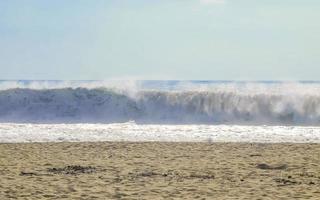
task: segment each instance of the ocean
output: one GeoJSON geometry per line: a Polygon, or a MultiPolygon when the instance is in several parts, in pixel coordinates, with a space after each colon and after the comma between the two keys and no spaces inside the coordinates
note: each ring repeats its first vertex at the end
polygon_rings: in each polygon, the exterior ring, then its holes
{"type": "Polygon", "coordinates": [[[92,81],[21,81],[0,81],[0,143],[23,142],[52,142],[101,141],[156,141],[179,142],[278,142],[320,142],[320,82],[291,82],[269,81],[252,82],[238,81],[147,81],[126,80],[92,81]]]}

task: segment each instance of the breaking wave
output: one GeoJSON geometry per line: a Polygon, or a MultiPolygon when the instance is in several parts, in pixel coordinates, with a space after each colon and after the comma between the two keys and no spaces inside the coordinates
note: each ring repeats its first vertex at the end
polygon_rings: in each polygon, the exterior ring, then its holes
{"type": "Polygon", "coordinates": [[[41,89],[19,88],[8,88],[0,90],[0,122],[21,122],[44,123],[109,123],[134,121],[138,123],[157,124],[235,124],[258,125],[320,125],[320,93],[316,90],[308,90],[299,84],[298,86],[290,87],[290,91],[285,87],[275,90],[266,89],[269,85],[259,90],[242,89],[231,87],[222,87],[208,89],[176,90],[138,90],[133,93],[103,87],[99,88],[59,88],[41,89]]]}

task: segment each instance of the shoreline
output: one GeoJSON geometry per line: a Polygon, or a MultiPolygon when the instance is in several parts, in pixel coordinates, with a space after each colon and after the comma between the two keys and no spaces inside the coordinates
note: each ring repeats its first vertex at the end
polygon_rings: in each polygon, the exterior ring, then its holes
{"type": "Polygon", "coordinates": [[[276,143],[280,142],[291,143],[320,143],[320,127],[275,126],[258,126],[214,125],[181,125],[177,126],[169,125],[140,125],[133,123],[107,124],[17,124],[0,124],[0,143],[40,142],[98,142],[102,141],[117,142],[123,141],[138,142],[238,142],[261,143],[276,143]]]}

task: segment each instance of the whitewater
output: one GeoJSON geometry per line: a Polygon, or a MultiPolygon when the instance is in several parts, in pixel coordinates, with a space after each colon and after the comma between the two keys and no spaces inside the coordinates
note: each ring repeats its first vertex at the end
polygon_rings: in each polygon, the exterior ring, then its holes
{"type": "Polygon", "coordinates": [[[320,83],[314,82],[244,82],[222,81],[0,81],[0,142],[30,142],[93,141],[129,141],[220,142],[320,142],[320,83]]]}

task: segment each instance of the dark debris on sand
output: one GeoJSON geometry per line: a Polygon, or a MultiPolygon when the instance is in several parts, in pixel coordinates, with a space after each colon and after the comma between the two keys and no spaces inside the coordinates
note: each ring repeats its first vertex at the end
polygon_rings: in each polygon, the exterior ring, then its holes
{"type": "Polygon", "coordinates": [[[71,165],[68,166],[60,168],[47,168],[47,169],[44,173],[28,172],[22,171],[20,172],[20,176],[49,176],[61,174],[68,175],[74,175],[85,174],[89,174],[97,172],[97,170],[95,167],[89,166],[71,165]]]}
{"type": "Polygon", "coordinates": [[[69,175],[86,174],[95,173],[97,171],[95,167],[89,166],[72,165],[61,168],[49,168],[48,167],[47,172],[55,174],[65,174],[69,175]]]}
{"type": "Polygon", "coordinates": [[[156,176],[161,177],[175,178],[182,179],[213,179],[216,177],[212,174],[206,174],[208,173],[203,174],[193,173],[188,175],[184,174],[180,174],[179,172],[172,171],[170,170],[166,172],[162,173],[155,172],[150,170],[144,170],[144,171],[136,173],[130,173],[131,176],[132,174],[135,178],[140,177],[152,177],[156,176]]]}
{"type": "Polygon", "coordinates": [[[287,165],[285,164],[281,165],[273,166],[263,163],[262,164],[258,164],[256,167],[259,169],[268,170],[283,170],[287,169],[287,165]]]}
{"type": "Polygon", "coordinates": [[[21,171],[20,174],[20,176],[34,176],[38,175],[38,174],[31,172],[27,172],[21,171]]]}
{"type": "Polygon", "coordinates": [[[301,183],[294,180],[291,180],[283,178],[276,178],[273,180],[279,184],[278,186],[286,186],[290,185],[301,184],[301,183]]]}

